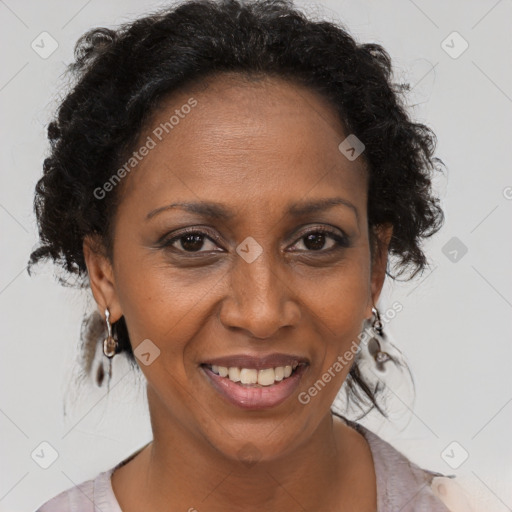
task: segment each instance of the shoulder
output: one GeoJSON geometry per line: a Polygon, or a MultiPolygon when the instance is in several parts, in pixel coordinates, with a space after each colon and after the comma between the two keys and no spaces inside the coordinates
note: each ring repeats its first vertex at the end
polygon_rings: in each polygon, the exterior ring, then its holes
{"type": "Polygon", "coordinates": [[[35,512],[99,512],[122,512],[113,490],[111,482],[111,476],[114,471],[126,464],[142,451],[142,450],[152,442],[150,441],[111,468],[98,474],[94,479],[91,479],[69,488],[42,504],[35,512]]]}
{"type": "Polygon", "coordinates": [[[67,489],[42,504],[35,512],[97,512],[98,509],[104,512],[120,512],[119,508],[115,508],[116,503],[112,501],[113,497],[110,492],[110,476],[112,469],[100,473],[93,479],[88,480],[67,489]]]}
{"type": "Polygon", "coordinates": [[[92,479],[83,482],[80,484],[67,489],[52,498],[39,507],[36,512],[55,512],[59,511],[66,512],[73,512],[79,506],[82,508],[83,512],[93,511],[92,501],[94,494],[94,484],[96,479],[92,479]]]}
{"type": "Polygon", "coordinates": [[[397,510],[404,512],[422,511],[435,512],[474,512],[470,505],[470,499],[454,475],[446,475],[419,467],[386,441],[360,424],[346,420],[345,421],[364,436],[370,447],[374,461],[377,484],[379,511],[385,512],[397,510]]]}

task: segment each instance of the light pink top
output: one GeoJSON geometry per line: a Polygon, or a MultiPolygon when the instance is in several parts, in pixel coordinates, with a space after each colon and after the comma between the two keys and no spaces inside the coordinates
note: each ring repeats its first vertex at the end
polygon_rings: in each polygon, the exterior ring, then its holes
{"type": "MultiPolygon", "coordinates": [[[[453,483],[453,477],[443,475],[422,469],[410,461],[388,443],[361,425],[346,419],[347,424],[362,434],[368,442],[373,457],[376,476],[378,512],[448,512],[471,511],[466,498],[453,483]]],[[[36,512],[123,512],[114,494],[110,477],[113,472],[136,456],[144,446],[109,470],[100,473],[94,478],[62,492],[42,505],[36,512]]]]}

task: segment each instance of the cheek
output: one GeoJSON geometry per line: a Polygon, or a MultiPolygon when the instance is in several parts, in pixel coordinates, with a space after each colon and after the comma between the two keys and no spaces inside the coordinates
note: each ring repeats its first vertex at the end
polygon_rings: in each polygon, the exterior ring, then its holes
{"type": "Polygon", "coordinates": [[[313,381],[321,379],[325,382],[319,386],[325,389],[319,402],[327,402],[332,401],[347,375],[354,360],[359,343],[359,339],[367,309],[368,302],[371,298],[370,268],[364,257],[355,258],[341,271],[333,273],[332,279],[319,282],[317,286],[318,292],[309,295],[314,304],[310,303],[310,308],[316,312],[315,322],[323,340],[323,353],[318,362],[312,370],[313,381]]]}
{"type": "Polygon", "coordinates": [[[116,278],[118,298],[127,324],[133,349],[144,339],[149,339],[166,352],[171,354],[174,361],[178,352],[182,352],[186,343],[193,335],[193,330],[198,328],[197,311],[201,309],[201,300],[205,301],[207,293],[215,284],[214,276],[197,279],[183,279],[183,274],[168,266],[141,261],[128,257],[120,257],[116,271],[116,278]]]}
{"type": "MultiPolygon", "coordinates": [[[[187,285],[180,283],[177,274],[170,269],[146,265],[119,265],[118,282],[122,283],[118,288],[119,301],[125,318],[133,351],[138,356],[137,346],[146,340],[150,340],[157,348],[158,356],[148,365],[143,364],[143,359],[135,359],[146,379],[149,388],[153,389],[161,402],[172,406],[176,414],[185,414],[180,408],[190,400],[190,392],[187,385],[191,377],[190,367],[186,363],[188,359],[188,344],[196,335],[201,325],[201,320],[198,315],[202,308],[200,301],[205,289],[198,283],[187,285]]],[[[149,346],[149,351],[156,350],[145,342],[139,351],[149,346]]]]}
{"type": "Polygon", "coordinates": [[[339,345],[346,337],[354,334],[361,327],[361,323],[366,313],[368,303],[371,299],[371,285],[369,261],[364,251],[358,251],[351,258],[322,278],[316,281],[307,294],[307,302],[317,315],[318,323],[324,326],[328,336],[330,332],[333,343],[339,345]]]}

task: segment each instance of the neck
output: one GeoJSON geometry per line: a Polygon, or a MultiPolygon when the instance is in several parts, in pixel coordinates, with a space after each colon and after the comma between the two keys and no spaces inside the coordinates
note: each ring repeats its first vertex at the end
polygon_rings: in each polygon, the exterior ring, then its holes
{"type": "Polygon", "coordinates": [[[329,413],[323,418],[307,441],[279,457],[271,460],[258,460],[252,463],[226,457],[204,439],[176,421],[170,426],[168,419],[152,417],[154,440],[144,451],[144,456],[139,460],[140,470],[139,475],[143,475],[139,495],[146,511],[171,509],[194,512],[243,510],[249,512],[260,512],[264,510],[373,510],[376,499],[375,494],[373,468],[369,483],[368,474],[361,464],[361,436],[339,419],[329,413]],[[362,502],[368,504],[367,508],[361,507],[362,502]],[[359,449],[355,448],[359,441],[359,449]]]}
{"type": "Polygon", "coordinates": [[[224,458],[209,446],[205,446],[192,437],[172,436],[156,437],[152,445],[148,469],[148,481],[157,489],[166,489],[167,498],[162,499],[162,503],[172,503],[186,492],[185,505],[194,506],[199,512],[203,509],[224,511],[231,510],[257,511],[266,510],[291,510],[312,509],[327,497],[335,482],[340,482],[339,459],[343,457],[335,437],[332,419],[328,416],[320,425],[313,439],[287,456],[270,461],[242,462],[224,458]]]}

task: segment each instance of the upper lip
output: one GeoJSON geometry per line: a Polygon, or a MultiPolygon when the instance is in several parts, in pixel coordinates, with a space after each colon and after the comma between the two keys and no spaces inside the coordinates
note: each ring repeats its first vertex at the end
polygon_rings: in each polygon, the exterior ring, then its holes
{"type": "Polygon", "coordinates": [[[272,368],[284,366],[291,366],[295,363],[302,364],[300,363],[308,364],[309,362],[307,358],[298,355],[278,353],[274,353],[263,356],[257,356],[245,354],[239,354],[209,359],[201,363],[204,365],[213,365],[225,367],[234,367],[260,370],[258,369],[272,368]]]}

